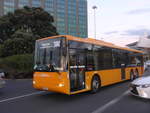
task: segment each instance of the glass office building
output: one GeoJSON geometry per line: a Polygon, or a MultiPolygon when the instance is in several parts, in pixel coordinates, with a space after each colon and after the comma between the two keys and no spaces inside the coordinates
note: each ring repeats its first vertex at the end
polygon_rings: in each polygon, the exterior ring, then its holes
{"type": "Polygon", "coordinates": [[[55,21],[54,25],[55,25],[59,34],[64,35],[72,35],[74,36],[86,38],[87,36],[87,26],[88,28],[87,21],[87,0],[0,0],[0,16],[1,16],[8,13],[8,12],[12,12],[16,9],[21,8],[25,6],[34,7],[41,7],[43,8],[53,16],[55,21]]]}
{"type": "Polygon", "coordinates": [[[14,4],[15,0],[5,0],[4,3],[4,14],[8,14],[6,13],[11,12],[15,10],[15,2],[14,4]]]}

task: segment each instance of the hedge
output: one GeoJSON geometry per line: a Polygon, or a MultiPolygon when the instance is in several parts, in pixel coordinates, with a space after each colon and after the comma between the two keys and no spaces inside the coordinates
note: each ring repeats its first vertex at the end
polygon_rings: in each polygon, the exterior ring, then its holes
{"type": "Polygon", "coordinates": [[[20,55],[16,55],[3,58],[0,58],[0,69],[2,69],[6,71],[8,73],[9,77],[18,78],[24,78],[26,76],[33,76],[31,75],[26,75],[28,74],[32,74],[33,70],[33,62],[34,64],[33,55],[31,54],[24,54],[20,55]]]}

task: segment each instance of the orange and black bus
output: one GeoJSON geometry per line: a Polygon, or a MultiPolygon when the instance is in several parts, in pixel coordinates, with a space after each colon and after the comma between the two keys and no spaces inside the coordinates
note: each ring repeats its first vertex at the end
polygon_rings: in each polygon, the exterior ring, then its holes
{"type": "Polygon", "coordinates": [[[34,70],[35,70],[33,78],[33,87],[40,90],[44,90],[62,93],[70,95],[70,94],[74,94],[86,91],[90,91],[94,93],[98,91],[99,88],[105,86],[116,83],[131,79],[132,80],[142,75],[143,71],[143,52],[136,50],[117,46],[113,44],[98,40],[88,38],[84,39],[67,35],[61,35],[57,36],[49,37],[41,39],[36,41],[35,52],[35,63],[34,70]]]}

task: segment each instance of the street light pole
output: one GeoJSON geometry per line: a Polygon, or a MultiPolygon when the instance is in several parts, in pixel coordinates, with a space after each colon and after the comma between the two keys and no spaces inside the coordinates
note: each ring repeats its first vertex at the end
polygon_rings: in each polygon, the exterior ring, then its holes
{"type": "Polygon", "coordinates": [[[97,6],[94,6],[92,7],[94,11],[94,36],[96,40],[96,12],[97,6]]]}

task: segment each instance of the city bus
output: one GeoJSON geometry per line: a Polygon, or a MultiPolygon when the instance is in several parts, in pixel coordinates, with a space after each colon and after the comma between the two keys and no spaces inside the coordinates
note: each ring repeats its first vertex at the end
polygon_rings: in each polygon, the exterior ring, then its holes
{"type": "Polygon", "coordinates": [[[35,60],[33,80],[33,87],[39,90],[43,90],[71,95],[71,94],[75,94],[87,91],[91,91],[92,93],[96,93],[101,87],[106,86],[127,80],[132,80],[143,75],[143,52],[141,51],[117,46],[111,43],[105,42],[100,40],[96,40],[91,38],[83,38],[75,37],[68,35],[58,35],[37,40],[35,47],[35,60]]]}

